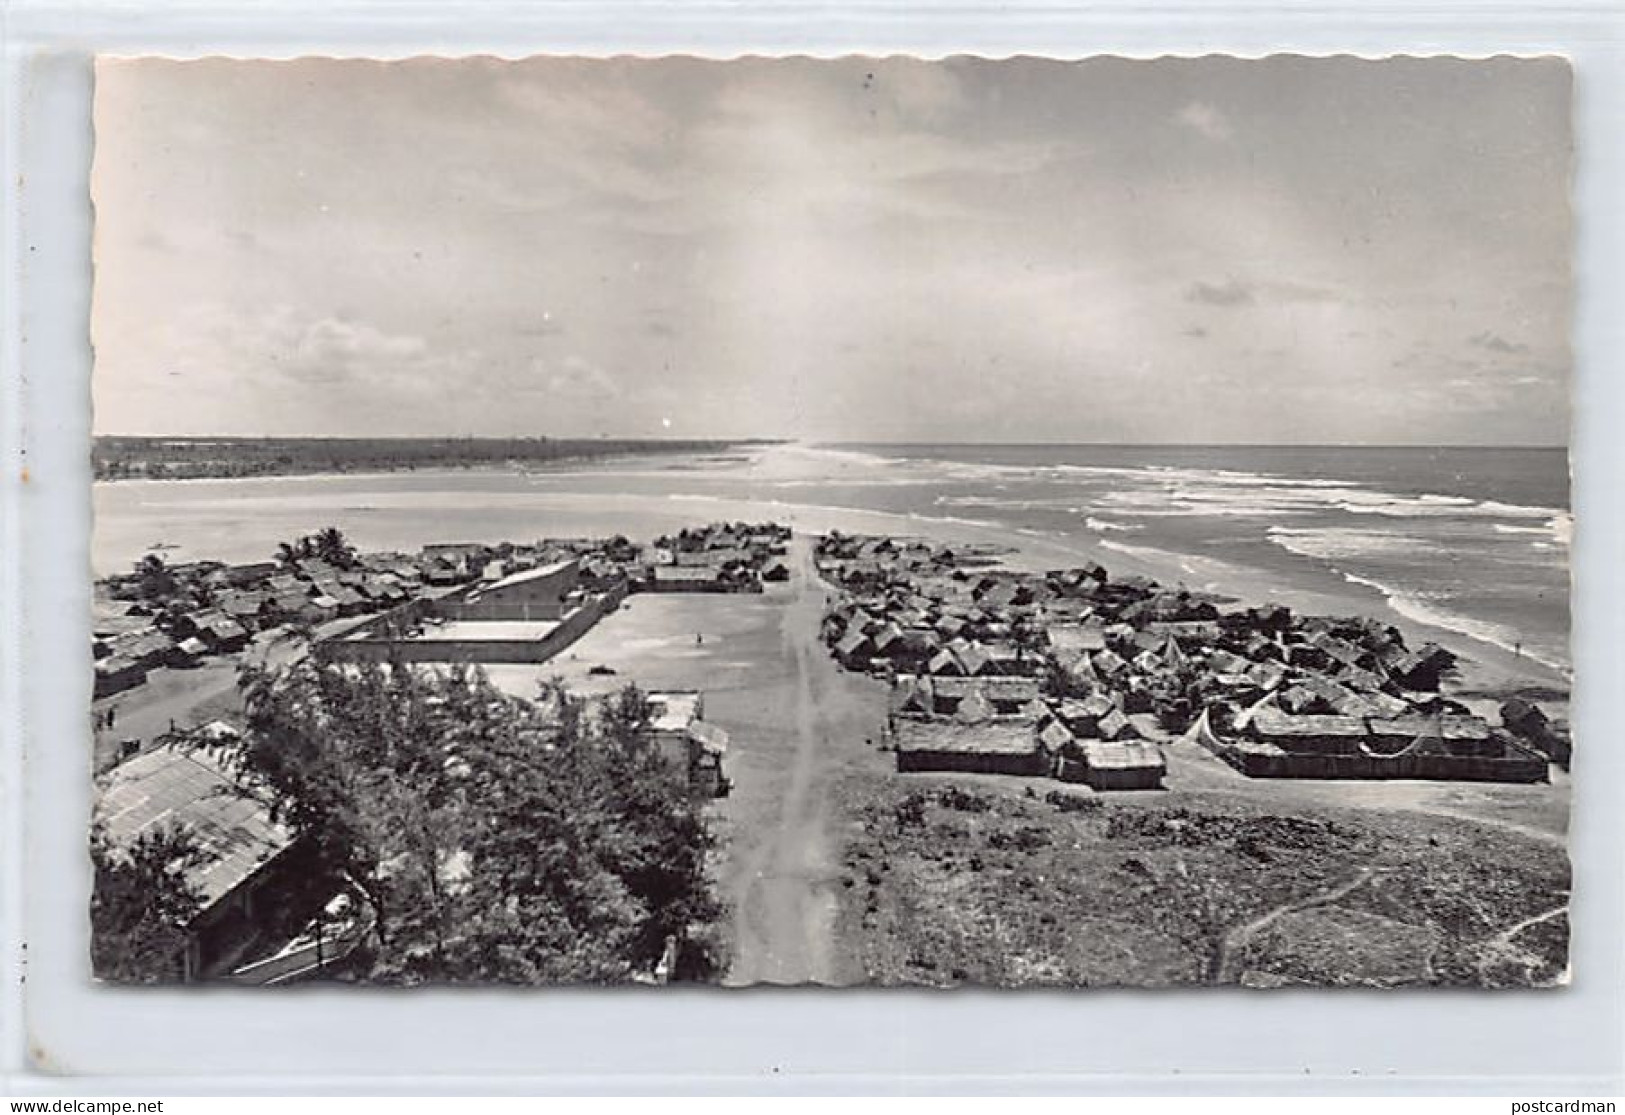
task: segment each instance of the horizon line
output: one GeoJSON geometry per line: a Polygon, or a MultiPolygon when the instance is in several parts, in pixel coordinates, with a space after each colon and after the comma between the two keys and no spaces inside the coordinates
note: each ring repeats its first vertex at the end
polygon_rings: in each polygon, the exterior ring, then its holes
{"type": "Polygon", "coordinates": [[[1034,448],[1093,448],[1378,449],[1497,449],[1570,450],[1569,443],[1370,442],[1286,442],[1100,441],[900,440],[872,439],[839,440],[777,436],[680,436],[513,434],[327,435],[237,434],[160,434],[92,433],[92,441],[103,439],[242,442],[259,441],[308,442],[345,442],[378,441],[417,442],[448,441],[625,442],[651,444],[706,442],[721,444],[797,444],[834,447],[877,446],[910,448],[935,447],[1034,448]]]}

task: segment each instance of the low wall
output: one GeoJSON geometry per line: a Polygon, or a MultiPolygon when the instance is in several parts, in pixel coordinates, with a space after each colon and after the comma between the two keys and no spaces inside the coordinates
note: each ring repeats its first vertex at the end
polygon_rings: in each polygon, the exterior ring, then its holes
{"type": "Polygon", "coordinates": [[[896,752],[896,767],[899,772],[950,772],[1006,774],[1033,777],[1041,777],[1050,774],[1051,764],[1047,756],[1038,752],[1027,754],[994,754],[975,752],[910,750],[896,752]]]}
{"type": "Polygon", "coordinates": [[[1261,778],[1380,780],[1386,779],[1531,783],[1545,781],[1549,775],[1545,759],[1529,755],[1510,757],[1419,755],[1378,756],[1289,753],[1274,755],[1253,752],[1221,743],[1207,747],[1246,776],[1261,778]]]}
{"type": "Polygon", "coordinates": [[[689,581],[663,582],[655,580],[641,583],[638,587],[638,591],[646,593],[665,594],[759,594],[765,591],[759,579],[741,584],[727,584],[711,581],[689,581]]]}
{"type": "Polygon", "coordinates": [[[1113,790],[1156,789],[1162,786],[1164,772],[1158,768],[1093,769],[1084,761],[1062,757],[1057,763],[1055,777],[1061,781],[1089,785],[1098,790],[1113,790]]]}
{"type": "MultiPolygon", "coordinates": [[[[605,616],[617,608],[626,595],[619,589],[591,598],[561,620],[556,628],[537,639],[476,640],[442,639],[410,639],[390,637],[389,631],[401,628],[399,623],[365,633],[370,637],[337,639],[319,644],[318,652],[323,661],[351,662],[460,663],[483,664],[507,663],[538,664],[548,661],[577,640],[605,616]]],[[[430,613],[449,615],[444,604],[424,602],[428,607],[419,616],[430,613]]]]}

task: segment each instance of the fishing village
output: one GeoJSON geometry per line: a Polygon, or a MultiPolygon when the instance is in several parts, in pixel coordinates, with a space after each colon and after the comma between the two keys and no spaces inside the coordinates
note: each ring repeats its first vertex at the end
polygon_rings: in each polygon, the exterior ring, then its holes
{"type": "MultiPolygon", "coordinates": [[[[427,708],[427,747],[458,794],[476,762],[457,750],[462,720],[492,717],[541,771],[559,758],[561,724],[628,762],[655,762],[664,791],[706,831],[702,884],[717,902],[702,918],[691,904],[612,979],[797,982],[1185,982],[1532,983],[1561,976],[1562,877],[1531,867],[1515,921],[1472,930],[1395,913],[1428,885],[1428,867],[1403,825],[1337,821],[1383,783],[1490,787],[1484,816],[1505,808],[1497,794],[1567,776],[1567,728],[1520,696],[1495,704],[1450,696],[1456,657],[1373,620],[1308,616],[1109,572],[1096,563],[1038,573],[1006,565],[1001,547],[736,522],[689,528],[638,543],[621,536],[520,543],[430,543],[414,553],[359,551],[333,528],[284,544],[272,561],[166,563],[159,551],[97,586],[94,653],[98,847],[112,858],[159,855],[159,840],[184,831],[192,845],[160,866],[189,898],[142,977],[266,984],[377,976],[380,920],[354,870],[316,869],[324,833],[303,815],[287,726],[336,685],[427,708]],[[1294,974],[1295,939],[1324,936],[1329,908],[1379,956],[1319,957],[1331,970],[1294,974]],[[1132,958],[1101,965],[1098,941],[1117,938],[1132,958]],[[1265,860],[1281,869],[1249,889],[1237,875],[1265,860]],[[684,958],[712,921],[709,967],[684,958]],[[1345,879],[1327,865],[1348,854],[1369,865],[1345,879]],[[1066,892],[1079,871],[1105,890],[1092,896],[1066,892]],[[436,678],[425,693],[390,690],[408,676],[436,678]],[[1387,877],[1405,879],[1406,899],[1376,894],[1387,877]],[[1199,847],[1209,861],[1211,893],[1187,852],[1199,847]],[[1068,909],[1093,928],[1074,936],[1064,929],[1068,909]],[[991,887],[953,902],[940,887],[991,887]],[[1028,908],[1032,940],[1008,939],[1028,908]],[[1008,919],[990,947],[988,909],[1008,919]],[[1337,905],[1364,890],[1373,906],[1337,905]],[[314,689],[285,688],[302,670],[314,689]]],[[[430,880],[477,908],[479,861],[464,834],[430,857],[430,880]]],[[[1449,845],[1430,830],[1418,838],[1445,864],[1449,845]]],[[[375,869],[392,886],[403,870],[393,861],[375,869]]]]}
{"type": "Polygon", "coordinates": [[[1625,640],[1607,603],[1609,413],[1596,397],[1595,243],[1596,50],[1561,49],[1603,19],[1573,12],[1554,37],[1440,13],[1395,18],[1391,45],[1338,54],[1336,22],[1291,16],[1329,51],[1274,53],[1253,13],[1145,22],[1151,57],[1088,53],[1136,21],[999,10],[986,32],[948,12],[940,49],[915,50],[919,20],[757,11],[730,38],[621,20],[644,50],[592,49],[603,5],[561,5],[559,22],[475,57],[415,49],[435,20],[415,20],[386,57],[304,50],[305,31],[258,59],[199,41],[167,53],[133,22],[107,50],[43,56],[40,104],[84,125],[22,134],[34,192],[66,186],[78,218],[26,244],[11,527],[3,732],[12,769],[20,1080],[62,1095],[80,1077],[113,1094],[309,1077],[307,1092],[468,1082],[502,1091],[771,1092],[1317,1092],[1588,1096],[1624,1079],[1616,958],[1610,676],[1625,640]]]}
{"type": "Polygon", "coordinates": [[[1309,778],[1422,778],[1524,782],[1545,781],[1549,762],[1568,765],[1567,733],[1524,700],[1503,704],[1498,728],[1439,690],[1456,665],[1452,653],[1432,643],[1411,650],[1398,629],[1363,618],[1299,617],[1283,606],[1252,607],[1210,594],[1166,589],[1143,577],[1111,578],[1099,564],[1036,576],[989,567],[988,561],[918,540],[833,536],[820,541],[820,571],[846,591],[824,624],[827,640],[844,667],[884,676],[891,684],[890,732],[899,771],[956,770],[1052,776],[1102,789],[1157,787],[1166,769],[1160,746],[1185,735],[1250,776],[1309,778]]]}

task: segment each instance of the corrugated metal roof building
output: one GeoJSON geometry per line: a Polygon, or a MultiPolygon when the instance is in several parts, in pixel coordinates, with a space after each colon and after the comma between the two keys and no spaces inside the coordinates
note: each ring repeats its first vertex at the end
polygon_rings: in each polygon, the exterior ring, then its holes
{"type": "Polygon", "coordinates": [[[294,834],[272,818],[268,805],[243,791],[214,757],[205,751],[166,745],[137,756],[113,769],[104,779],[94,813],[113,848],[126,849],[140,836],[169,826],[181,825],[192,835],[202,855],[201,862],[187,871],[185,879],[201,896],[200,911],[186,927],[189,941],[179,972],[186,980],[211,975],[238,959],[257,939],[253,898],[269,866],[293,846],[294,834]]]}

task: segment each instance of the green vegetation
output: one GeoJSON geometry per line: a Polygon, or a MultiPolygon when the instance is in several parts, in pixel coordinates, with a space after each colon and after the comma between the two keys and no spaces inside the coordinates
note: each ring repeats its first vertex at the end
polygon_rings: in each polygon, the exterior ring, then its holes
{"type": "Polygon", "coordinates": [[[91,849],[94,877],[91,905],[93,971],[98,979],[128,983],[158,983],[176,979],[175,961],[185,942],[184,925],[199,911],[200,894],[187,880],[187,872],[202,863],[203,855],[189,831],[176,827],[144,833],[127,849],[113,849],[98,828],[92,832],[91,849]]]}
{"type": "Polygon", "coordinates": [[[712,452],[728,449],[739,442],[684,440],[510,438],[180,438],[105,436],[95,439],[92,457],[96,480],[209,478],[534,465],[569,460],[640,454],[712,452]]]}
{"type": "Polygon", "coordinates": [[[179,581],[162,556],[156,553],[149,553],[135,564],[136,588],[139,600],[153,602],[162,602],[175,595],[179,589],[179,581]]]}
{"type": "Polygon", "coordinates": [[[358,563],[357,549],[345,539],[343,534],[337,527],[329,526],[311,535],[278,544],[276,560],[285,567],[291,567],[301,560],[317,559],[341,569],[354,568],[358,563]]]}
{"type": "Polygon", "coordinates": [[[671,769],[647,739],[647,703],[634,688],[592,706],[551,685],[534,704],[501,694],[476,670],[434,672],[387,666],[338,667],[306,661],[277,671],[244,670],[248,729],[241,740],[221,745],[220,754],[247,789],[264,794],[300,841],[314,876],[361,892],[372,911],[376,937],[359,967],[358,978],[384,982],[618,982],[649,975],[663,958],[674,959],[676,978],[711,979],[719,962],[706,945],[706,928],[719,914],[703,869],[712,838],[679,773],[671,769]]]}

